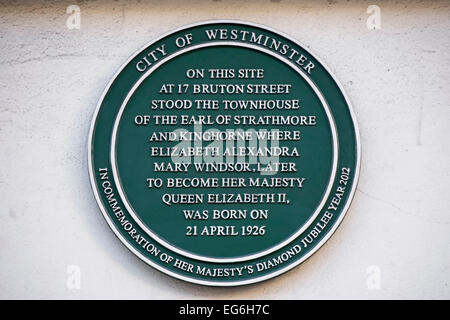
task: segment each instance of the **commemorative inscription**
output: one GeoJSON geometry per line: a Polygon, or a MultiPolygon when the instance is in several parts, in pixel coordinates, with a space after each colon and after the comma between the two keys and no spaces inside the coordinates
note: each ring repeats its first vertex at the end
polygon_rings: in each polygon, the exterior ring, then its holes
{"type": "Polygon", "coordinates": [[[201,284],[223,286],[247,284],[269,279],[294,267],[309,257],[330,237],[343,218],[355,191],[359,168],[359,144],[356,123],[348,101],[335,79],[321,62],[297,42],[268,28],[248,23],[229,21],[212,21],[182,28],[157,39],[129,59],[109,84],[100,101],[91,128],[89,146],[89,170],[94,193],[105,218],[116,235],[132,252],[157,269],[177,278],[201,284]]]}

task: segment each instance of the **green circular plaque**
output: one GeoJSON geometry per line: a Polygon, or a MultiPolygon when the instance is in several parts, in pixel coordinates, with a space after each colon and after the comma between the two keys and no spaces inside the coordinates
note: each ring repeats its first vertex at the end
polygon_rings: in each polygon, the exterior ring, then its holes
{"type": "Polygon", "coordinates": [[[356,122],[348,100],[334,77],[322,63],[300,44],[287,36],[259,25],[233,21],[212,21],[187,26],[165,35],[147,45],[126,62],[108,85],[98,105],[91,128],[88,153],[90,178],[96,199],[106,220],[119,239],[137,256],[157,269],[174,277],[199,284],[225,286],[248,284],[271,278],[293,268],[313,254],[331,236],[342,220],[354,194],[359,173],[360,149],[356,122]]]}

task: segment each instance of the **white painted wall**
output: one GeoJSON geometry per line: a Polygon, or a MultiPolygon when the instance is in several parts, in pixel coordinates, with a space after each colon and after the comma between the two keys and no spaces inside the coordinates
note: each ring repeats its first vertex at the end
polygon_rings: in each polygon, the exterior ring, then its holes
{"type": "Polygon", "coordinates": [[[23,4],[1,2],[0,10],[0,298],[144,298],[299,299],[322,298],[450,298],[450,190],[450,125],[450,3],[446,1],[205,1],[132,1],[110,1],[82,2],[75,1],[27,1],[23,4]],[[97,101],[109,80],[130,54],[161,34],[186,24],[208,19],[238,19],[264,24],[287,33],[306,45],[327,64],[341,82],[353,103],[359,124],[363,151],[361,177],[354,201],[342,225],[328,243],[305,263],[284,275],[268,282],[237,288],[210,288],[186,283],[166,276],[143,263],[123,246],[104,221],[91,192],[87,170],[87,144],[88,130],[97,101]],[[66,29],[66,7],[76,3],[81,9],[81,30],[66,29]],[[379,4],[382,13],[381,30],[368,30],[366,8],[372,4],[379,4]],[[81,290],[69,290],[66,285],[68,265],[78,265],[81,271],[81,290]],[[379,267],[381,283],[380,290],[368,290],[367,281],[372,279],[366,270],[373,265],[379,267]]]}

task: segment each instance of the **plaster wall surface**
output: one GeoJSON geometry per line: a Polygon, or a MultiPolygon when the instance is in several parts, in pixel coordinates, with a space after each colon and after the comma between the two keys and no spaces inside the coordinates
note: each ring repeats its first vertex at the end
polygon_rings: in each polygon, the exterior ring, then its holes
{"type": "Polygon", "coordinates": [[[294,299],[351,298],[395,299],[412,298],[450,298],[450,194],[448,185],[450,180],[450,1],[256,1],[0,1],[0,298],[51,299],[119,298],[152,299],[294,299]],[[97,102],[110,79],[126,59],[145,44],[160,35],[183,25],[210,19],[234,19],[260,23],[281,31],[300,41],[326,63],[340,81],[353,104],[360,130],[362,149],[362,164],[359,184],[352,205],[339,229],[321,249],[304,263],[280,277],[258,284],[233,288],[212,288],[187,283],[168,277],[142,262],[120,243],[102,217],[91,191],[87,167],[87,144],[89,127],[97,102]],[[381,10],[381,30],[369,30],[366,25],[368,5],[377,4],[381,10]],[[66,7],[74,4],[81,8],[81,29],[66,28],[66,7]],[[78,266],[81,273],[81,288],[72,290],[66,286],[71,265],[78,266]]]}

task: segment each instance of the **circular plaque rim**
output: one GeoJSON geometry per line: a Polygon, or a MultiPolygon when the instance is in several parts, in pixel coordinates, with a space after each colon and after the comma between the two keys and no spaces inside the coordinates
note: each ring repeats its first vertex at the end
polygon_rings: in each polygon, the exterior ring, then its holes
{"type": "Polygon", "coordinates": [[[88,171],[92,190],[95,198],[104,218],[116,236],[132,253],[151,266],[159,271],[172,277],[192,283],[211,286],[220,286],[224,287],[245,285],[260,282],[273,278],[294,268],[306,260],[316,252],[328,241],[338,228],[345,217],[352,202],[358,185],[361,166],[361,148],[359,128],[353,107],[342,85],[324,62],[307,47],[299,41],[281,31],[262,24],[246,21],[230,19],[225,20],[221,19],[215,20],[213,19],[185,25],[162,34],[146,44],[131,55],[114,74],[104,89],[95,109],[90,126],[88,140],[88,171]],[[118,76],[129,63],[140,53],[148,47],[170,35],[183,30],[210,24],[238,24],[263,29],[283,37],[297,45],[314,58],[329,75],[337,86],[345,101],[348,109],[353,127],[356,147],[354,177],[349,195],[335,222],[330,229],[319,242],[315,244],[313,248],[297,260],[276,271],[269,273],[265,275],[240,281],[210,281],[186,276],[172,271],[149,259],[141,253],[125,239],[121,233],[116,227],[112,221],[100,197],[93,168],[92,153],[92,146],[94,131],[98,115],[106,95],[118,76]]]}

